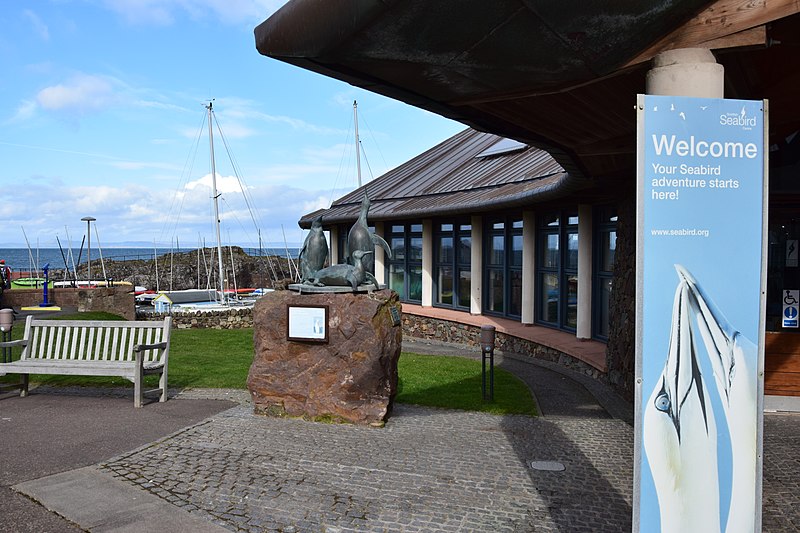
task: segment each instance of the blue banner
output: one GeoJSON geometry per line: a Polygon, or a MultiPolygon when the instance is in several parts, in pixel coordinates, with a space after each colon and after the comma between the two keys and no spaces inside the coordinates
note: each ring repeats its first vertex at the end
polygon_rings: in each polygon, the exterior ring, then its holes
{"type": "Polygon", "coordinates": [[[760,389],[758,375],[761,331],[765,206],[765,102],[661,96],[639,96],[639,120],[637,294],[637,447],[635,521],[639,532],[754,532],[760,519],[760,467],[761,419],[758,415],[760,389]]]}

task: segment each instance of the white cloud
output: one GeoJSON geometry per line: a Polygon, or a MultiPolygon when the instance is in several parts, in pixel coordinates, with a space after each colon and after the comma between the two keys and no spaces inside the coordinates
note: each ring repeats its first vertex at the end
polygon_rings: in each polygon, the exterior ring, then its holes
{"type": "Polygon", "coordinates": [[[37,14],[30,10],[27,9],[23,11],[23,16],[30,22],[33,27],[34,31],[38,34],[41,39],[45,41],[49,41],[49,31],[47,26],[40,18],[37,14]]]}
{"type": "MultiPolygon", "coordinates": [[[[235,176],[222,176],[217,173],[216,184],[218,193],[222,194],[235,192],[238,193],[242,191],[239,181],[235,176]]],[[[185,188],[188,190],[194,190],[200,188],[210,190],[212,186],[211,174],[210,173],[198,179],[187,183],[185,188]]]]}
{"type": "Polygon", "coordinates": [[[108,78],[96,75],[78,74],[64,83],[48,87],[39,91],[36,97],[37,103],[44,109],[54,111],[66,111],[80,113],[87,111],[105,108],[115,100],[113,87],[108,78]]]}
{"type": "Polygon", "coordinates": [[[28,100],[23,100],[19,105],[13,117],[8,119],[7,123],[23,122],[32,118],[35,114],[38,107],[36,102],[28,100]]]}

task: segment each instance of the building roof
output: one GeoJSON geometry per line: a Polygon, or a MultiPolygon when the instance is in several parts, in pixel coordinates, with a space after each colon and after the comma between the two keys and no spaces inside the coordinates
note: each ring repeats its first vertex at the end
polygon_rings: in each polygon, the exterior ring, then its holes
{"type": "Polygon", "coordinates": [[[369,214],[369,221],[381,221],[438,216],[454,216],[515,207],[557,197],[588,185],[586,180],[572,177],[546,152],[540,149],[516,143],[495,135],[467,129],[335,201],[330,208],[305,215],[300,221],[301,227],[308,228],[315,217],[322,214],[325,225],[352,221],[357,218],[365,189],[371,202],[369,214]]]}
{"type": "Polygon", "coordinates": [[[787,1],[695,0],[580,1],[523,0],[292,0],[255,29],[256,45],[260,53],[455,119],[477,130],[493,132],[547,150],[571,176],[584,176],[599,180],[635,177],[636,94],[645,92],[645,77],[651,58],[667,49],[696,47],[712,49],[725,68],[726,98],[770,99],[770,134],[774,143],[800,128],[800,106],[796,97],[800,76],[800,3],[787,1]]]}

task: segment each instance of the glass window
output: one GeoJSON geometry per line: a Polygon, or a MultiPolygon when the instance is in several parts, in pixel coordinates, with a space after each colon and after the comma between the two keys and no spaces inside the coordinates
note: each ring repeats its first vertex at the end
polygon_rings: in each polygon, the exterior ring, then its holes
{"type": "Polygon", "coordinates": [[[458,302],[460,307],[470,308],[471,304],[471,270],[459,270],[458,295],[458,302]]]}
{"type": "Polygon", "coordinates": [[[486,234],[485,240],[487,272],[485,276],[486,296],[484,300],[484,312],[513,317],[520,317],[522,310],[521,302],[522,298],[521,282],[522,278],[522,250],[523,246],[522,229],[522,219],[517,216],[500,219],[489,220],[485,230],[486,234]]]}
{"type": "Polygon", "coordinates": [[[400,295],[405,295],[405,266],[396,264],[389,264],[389,287],[400,295]]]}
{"type": "Polygon", "coordinates": [[[609,333],[610,307],[611,292],[613,287],[613,271],[616,254],[617,238],[617,209],[612,207],[601,207],[594,210],[596,214],[594,232],[595,252],[593,283],[593,337],[606,341],[609,333]]]}
{"type": "Polygon", "coordinates": [[[559,328],[573,331],[577,326],[577,277],[579,242],[578,231],[578,214],[574,211],[567,211],[560,213],[550,213],[540,217],[537,235],[539,242],[537,264],[537,285],[539,304],[537,308],[537,321],[559,328]]]}
{"type": "Polygon", "coordinates": [[[600,270],[609,272],[613,271],[616,247],[616,230],[604,230],[600,232],[600,270]]]}
{"type": "Polygon", "coordinates": [[[502,313],[504,310],[504,284],[503,271],[495,269],[490,269],[488,272],[488,310],[498,313],[502,313]]]}
{"type": "Polygon", "coordinates": [[[440,266],[437,270],[438,274],[437,279],[436,303],[448,305],[452,305],[453,303],[454,290],[453,283],[453,268],[450,266],[440,266]]]}
{"type": "Polygon", "coordinates": [[[471,225],[447,221],[443,221],[435,225],[434,245],[435,251],[433,279],[434,283],[434,305],[465,309],[470,309],[471,290],[470,277],[471,249],[471,225]]]}
{"type": "Polygon", "coordinates": [[[422,293],[422,266],[409,266],[408,274],[409,282],[409,288],[408,299],[412,301],[421,301],[422,293]]]}
{"type": "Polygon", "coordinates": [[[408,249],[409,257],[409,261],[422,261],[422,236],[418,237],[411,237],[409,240],[409,251],[408,249]]]}
{"type": "Polygon", "coordinates": [[[393,259],[391,260],[396,260],[400,261],[405,259],[405,241],[404,237],[392,237],[390,240],[390,244],[392,252],[393,259]]]}
{"type": "Polygon", "coordinates": [[[496,235],[491,238],[489,254],[489,265],[504,265],[504,235],[496,235]]]}
{"type": "Polygon", "coordinates": [[[438,261],[444,263],[453,263],[453,237],[445,237],[443,236],[438,239],[439,243],[438,250],[438,261]]]}
{"type": "Polygon", "coordinates": [[[523,245],[523,238],[521,234],[515,234],[511,236],[511,246],[510,265],[517,267],[522,267],[523,245]]]}
{"type": "Polygon", "coordinates": [[[458,241],[458,254],[457,261],[461,264],[471,264],[471,236],[462,234],[459,234],[458,241]]]}
{"type": "Polygon", "coordinates": [[[567,234],[567,247],[564,268],[567,269],[578,269],[578,232],[571,232],[567,234]]]}
{"type": "Polygon", "coordinates": [[[558,268],[559,262],[558,260],[559,256],[559,235],[556,233],[545,234],[543,241],[544,251],[543,256],[541,259],[541,267],[546,268],[558,268]]]}
{"type": "Polygon", "coordinates": [[[558,324],[558,312],[559,290],[558,278],[557,274],[549,273],[544,273],[541,277],[540,305],[540,320],[544,322],[558,324]]]}

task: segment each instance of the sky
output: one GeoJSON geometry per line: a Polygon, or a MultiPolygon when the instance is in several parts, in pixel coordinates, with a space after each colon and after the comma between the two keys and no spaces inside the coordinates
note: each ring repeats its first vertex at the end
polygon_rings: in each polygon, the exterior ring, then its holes
{"type": "Polygon", "coordinates": [[[212,100],[215,120],[214,141],[222,243],[256,248],[261,243],[300,244],[305,235],[296,223],[302,215],[324,207],[358,186],[355,156],[353,101],[358,101],[358,123],[362,149],[362,184],[372,180],[465,128],[459,123],[258,54],[252,30],[286,2],[279,0],[30,0],[8,3],[0,13],[0,217],[0,247],[54,248],[69,241],[76,247],[87,230],[83,217],[94,217],[92,239],[104,246],[213,246],[215,237],[206,105],[212,100]]]}

